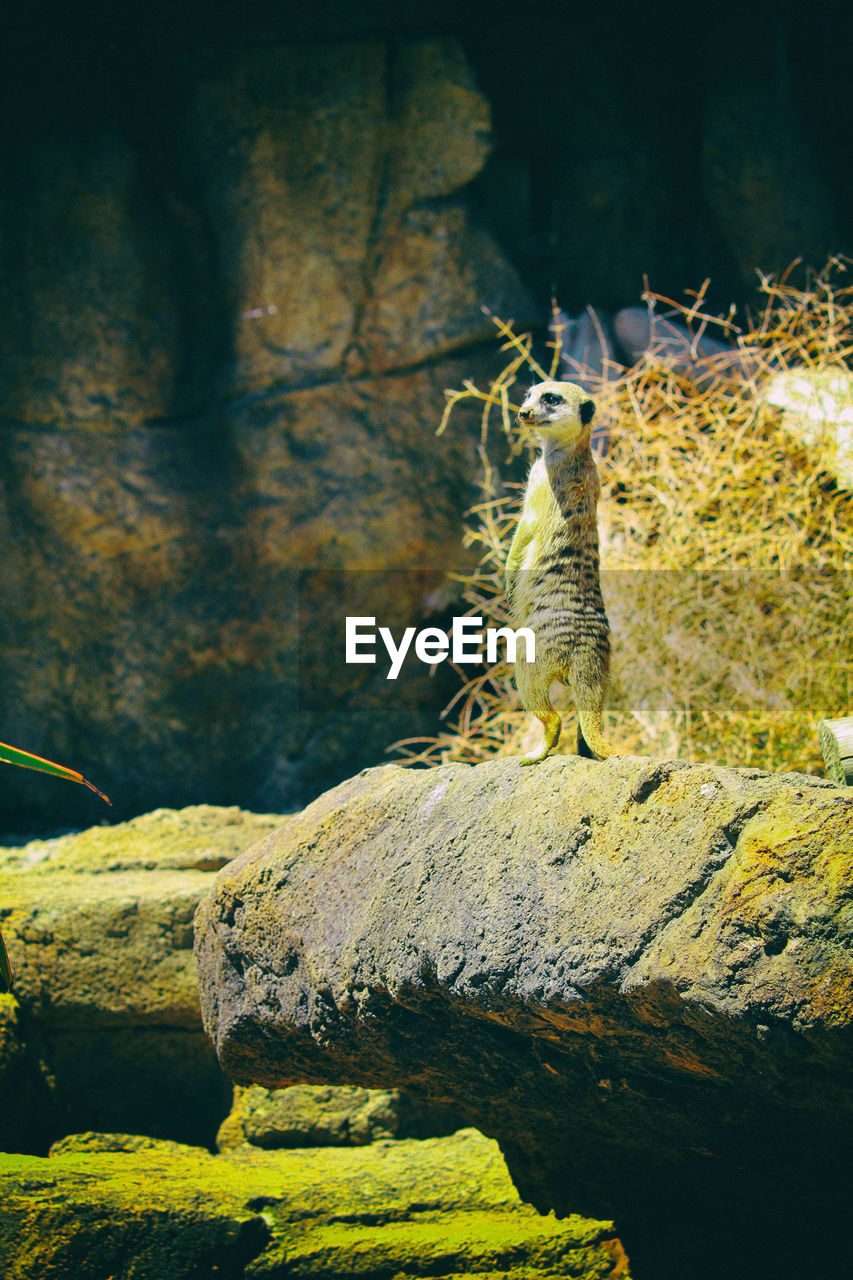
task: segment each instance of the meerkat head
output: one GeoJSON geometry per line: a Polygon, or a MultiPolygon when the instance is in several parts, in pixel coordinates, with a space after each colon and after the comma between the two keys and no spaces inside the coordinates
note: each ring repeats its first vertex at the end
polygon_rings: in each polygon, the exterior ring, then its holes
{"type": "Polygon", "coordinates": [[[535,431],[542,438],[558,443],[575,444],[590,436],[592,420],[595,412],[595,403],[581,387],[569,382],[546,381],[534,385],[527,393],[518,415],[519,422],[535,431]]]}

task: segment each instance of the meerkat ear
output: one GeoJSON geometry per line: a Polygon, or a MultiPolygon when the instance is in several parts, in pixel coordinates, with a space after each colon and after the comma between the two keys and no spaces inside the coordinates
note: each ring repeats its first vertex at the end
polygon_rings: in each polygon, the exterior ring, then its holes
{"type": "Polygon", "coordinates": [[[582,424],[587,425],[592,421],[595,411],[595,403],[588,399],[581,402],[579,406],[579,414],[582,424]]]}

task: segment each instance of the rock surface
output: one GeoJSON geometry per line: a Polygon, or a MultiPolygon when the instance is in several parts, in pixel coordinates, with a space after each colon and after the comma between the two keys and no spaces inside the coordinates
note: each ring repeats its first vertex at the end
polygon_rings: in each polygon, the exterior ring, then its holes
{"type": "Polygon", "coordinates": [[[472,1124],[499,1140],[520,1193],[540,1208],[614,1215],[634,1261],[650,1275],[758,1275],[757,1263],[786,1275],[840,1245],[810,1232],[793,1242],[785,1229],[791,1213],[840,1212],[853,1134],[851,1091],[853,795],[812,778],[624,758],[599,764],[558,756],[529,771],[513,760],[416,772],[391,766],[366,772],[328,793],[222,871],[195,919],[204,1018],[225,1069],[238,1080],[276,1087],[297,1079],[397,1087],[457,1107],[472,1124]]]}
{"type": "Polygon", "coordinates": [[[192,944],[192,916],[209,885],[212,874],[244,847],[281,824],[282,817],[198,805],[181,812],[159,810],[126,823],[0,850],[0,918],[15,970],[15,992],[0,1007],[0,1077],[4,1090],[18,1105],[1,1109],[0,1147],[38,1151],[70,1128],[120,1128],[209,1143],[229,1105],[230,1088],[202,1031],[192,944]]]}
{"type": "Polygon", "coordinates": [[[396,1090],[372,1090],[354,1086],[321,1086],[297,1085],[281,1090],[269,1090],[257,1085],[235,1089],[232,1109],[220,1127],[215,1144],[220,1151],[246,1143],[266,1149],[330,1146],[362,1146],[381,1139],[434,1136],[451,1132],[459,1126],[451,1115],[418,1111],[407,1096],[396,1090]]]}
{"type": "MultiPolygon", "coordinates": [[[[163,804],[181,806],[203,799],[269,809],[301,803],[357,764],[374,762],[396,738],[431,727],[449,686],[406,677],[388,698],[374,668],[344,664],[343,617],[378,612],[392,629],[436,613],[426,600],[461,561],[461,515],[476,493],[476,431],[435,436],[447,388],[500,360],[482,303],[503,315],[533,316],[524,288],[494,240],[469,215],[464,193],[491,147],[490,111],[456,39],[394,36],[373,31],[359,38],[293,42],[289,32],[225,46],[199,38],[152,51],[147,78],[134,66],[126,84],[87,58],[82,87],[73,61],[54,68],[59,88],[40,66],[8,102],[15,119],[0,150],[8,178],[0,200],[4,280],[0,521],[0,644],[4,676],[4,740],[93,774],[123,817],[163,804]]],[[[101,816],[90,797],[21,774],[1,798],[7,827],[91,823],[101,816]]]]}
{"type": "Polygon", "coordinates": [[[348,1151],[262,1152],[247,1146],[220,1157],[169,1142],[97,1152],[89,1134],[76,1151],[70,1142],[53,1158],[0,1156],[0,1273],[12,1280],[107,1280],[119,1274],[147,1280],[206,1280],[221,1277],[260,1280],[297,1276],[313,1280],[339,1280],[340,1276],[453,1277],[475,1273],[482,1277],[571,1277],[575,1280],[628,1280],[628,1262],[610,1223],[573,1217],[559,1222],[520,1203],[496,1144],[469,1129],[448,1137],[424,1141],[384,1142],[348,1151]]]}

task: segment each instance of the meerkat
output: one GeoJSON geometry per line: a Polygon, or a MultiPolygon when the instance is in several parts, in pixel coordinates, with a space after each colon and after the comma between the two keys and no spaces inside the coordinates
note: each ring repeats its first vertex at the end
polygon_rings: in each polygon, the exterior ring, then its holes
{"type": "Polygon", "coordinates": [[[609,679],[610,650],[609,627],[600,588],[596,510],[600,486],[590,443],[595,404],[582,388],[570,382],[546,381],[531,387],[519,411],[518,421],[538,434],[543,451],[529,472],[521,516],[506,562],[507,595],[516,625],[530,628],[535,636],[535,662],[516,661],[516,683],[522,705],[543,723],[543,742],[522,758],[522,764],[532,764],[545,758],[557,744],[563,724],[549,697],[552,682],[559,679],[569,687],[578,711],[578,754],[600,759],[616,753],[603,736],[602,717],[609,679]]]}

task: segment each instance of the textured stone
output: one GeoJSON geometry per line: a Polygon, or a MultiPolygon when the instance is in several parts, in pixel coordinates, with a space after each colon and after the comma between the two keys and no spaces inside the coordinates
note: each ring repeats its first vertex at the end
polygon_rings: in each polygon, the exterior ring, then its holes
{"type": "Polygon", "coordinates": [[[8,1028],[18,1036],[12,1060],[0,1063],[4,1086],[19,1102],[3,1128],[4,1143],[13,1149],[38,1150],[69,1128],[127,1128],[187,1140],[211,1142],[228,1104],[230,1089],[201,1030],[195,968],[192,955],[192,920],[196,905],[210,883],[210,874],[246,845],[281,824],[282,818],[202,805],[179,813],[161,810],[126,823],[0,851],[0,899],[3,928],[15,969],[15,993],[22,1014],[8,1028]]]}
{"type": "Polygon", "coordinates": [[[152,1138],[145,1135],[116,1133],[89,1132],[73,1133],[52,1144],[48,1152],[48,1157],[73,1154],[148,1152],[154,1152],[164,1157],[186,1157],[194,1151],[201,1154],[207,1154],[204,1148],[191,1148],[186,1145],[169,1140],[152,1138]]]}
{"type": "MultiPolygon", "coordinates": [[[[9,177],[0,196],[4,283],[0,523],[5,739],[94,775],[120,816],[207,799],[275,809],[303,802],[329,781],[381,756],[392,741],[433,728],[453,681],[406,677],[383,702],[375,671],[343,663],[343,617],[380,611],[388,627],[425,622],[433,611],[423,602],[462,564],[461,516],[476,494],[476,432],[435,435],[447,387],[497,368],[501,358],[481,305],[518,317],[532,314],[525,290],[495,242],[470,216],[464,192],[491,147],[490,110],[456,39],[381,35],[379,27],[358,39],[204,41],[159,45],[130,109],[123,86],[94,69],[83,94],[24,85],[1,151],[9,177]],[[368,583],[352,570],[403,571],[411,577],[368,583]],[[312,582],[302,597],[300,574],[332,570],[342,576],[312,582]]],[[[51,823],[87,825],[101,816],[91,799],[41,780],[16,777],[2,797],[6,827],[42,830],[51,823]]]]}
{"type": "Polygon", "coordinates": [[[578,1280],[628,1280],[628,1262],[610,1223],[573,1217],[563,1222],[541,1217],[519,1202],[496,1144],[468,1129],[450,1137],[425,1141],[385,1142],[351,1151],[262,1152],[247,1146],[220,1157],[171,1144],[156,1144],[121,1153],[68,1146],[51,1159],[0,1156],[0,1271],[11,1280],[104,1280],[119,1274],[161,1280],[193,1280],[216,1276],[264,1280],[285,1275],[335,1280],[342,1276],[455,1276],[568,1277],[578,1280]]]}
{"type": "Polygon", "coordinates": [[[235,1087],[233,1108],[220,1127],[217,1137],[217,1149],[224,1150],[246,1143],[267,1149],[321,1146],[360,1146],[385,1138],[432,1136],[454,1131],[456,1118],[433,1111],[419,1111],[400,1090],[371,1090],[353,1086],[321,1086],[297,1085],[281,1090],[268,1090],[253,1084],[247,1088],[235,1087]]]}
{"type": "MultiPolygon", "coordinates": [[[[19,495],[0,567],[0,589],[7,606],[0,621],[0,645],[6,645],[7,742],[77,767],[111,796],[118,816],[146,810],[157,800],[179,808],[202,795],[248,801],[261,810],[305,802],[327,776],[376,760],[396,738],[429,731],[455,683],[445,672],[433,684],[423,668],[408,668],[393,686],[378,669],[344,663],[344,616],[373,615],[392,629],[437,616],[428,600],[450,567],[462,567],[460,512],[473,495],[475,433],[451,432],[435,439],[445,388],[472,372],[467,361],[368,382],[342,383],[274,396],[239,413],[237,423],[220,420],[195,427],[138,429],[111,438],[102,433],[51,434],[7,430],[2,439],[7,480],[19,495]]],[[[20,822],[44,822],[45,812],[85,826],[103,818],[103,807],[91,794],[17,771],[8,781],[3,804],[28,806],[20,822]]]]}
{"type": "MultiPolygon", "coordinates": [[[[73,110],[53,119],[42,137],[6,143],[19,184],[6,185],[4,219],[18,250],[2,325],[7,356],[0,385],[0,412],[29,424],[78,422],[111,428],[185,414],[204,397],[203,383],[214,373],[218,394],[257,390],[339,374],[383,266],[385,238],[400,236],[402,219],[425,201],[447,200],[478,174],[491,146],[490,111],[455,39],[371,39],[282,43],[161,53],[157,101],[133,129],[115,113],[88,119],[82,130],[73,110]],[[155,185],[149,164],[153,153],[160,162],[155,185]],[[30,197],[24,218],[19,201],[22,188],[30,197]],[[201,363],[192,341],[208,351],[201,363]]],[[[439,330],[462,304],[466,318],[456,320],[455,346],[483,328],[479,302],[498,302],[507,286],[515,302],[524,297],[511,270],[483,237],[491,286],[470,261],[464,285],[447,275],[448,296],[430,297],[447,264],[446,234],[421,236],[404,281],[439,330]]],[[[373,333],[382,369],[407,363],[404,349],[394,359],[396,326],[402,317],[385,299],[382,331],[373,333]]],[[[426,333],[421,354],[440,354],[449,344],[426,333]]],[[[453,231],[468,235],[461,204],[453,231]]]]}
{"type": "Polygon", "coordinates": [[[4,141],[7,178],[0,199],[0,219],[12,249],[4,265],[4,306],[0,324],[4,354],[0,385],[0,415],[34,426],[97,422],[126,425],[188,408],[181,384],[182,369],[173,355],[182,345],[182,323],[175,255],[157,208],[157,195],[147,183],[144,162],[114,118],[78,133],[71,113],[64,113],[51,136],[33,140],[24,129],[4,141]]]}
{"type": "Polygon", "coordinates": [[[852,896],[853,798],[818,779],[627,758],[595,763],[560,756],[526,771],[513,759],[412,773],[393,766],[366,772],[327,794],[223,870],[195,920],[204,1017],[224,1067],[238,1080],[278,1087],[294,1080],[393,1085],[456,1105],[467,1120],[499,1140],[521,1194],[541,1208],[609,1213],[654,1274],[745,1272],[736,1248],[758,1231],[761,1249],[790,1275],[807,1242],[777,1248],[787,1214],[840,1205],[837,1170],[847,1165],[851,1137],[850,1068],[853,974],[849,920],[852,896]],[[683,1232],[669,1264],[663,1255],[679,1223],[683,1232]]]}

